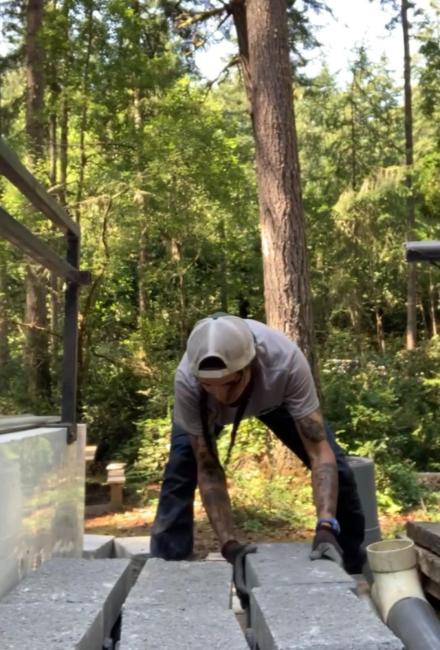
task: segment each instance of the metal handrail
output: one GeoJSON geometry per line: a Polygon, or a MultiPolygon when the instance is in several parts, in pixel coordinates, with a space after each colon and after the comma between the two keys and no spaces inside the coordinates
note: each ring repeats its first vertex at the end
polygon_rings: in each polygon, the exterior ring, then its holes
{"type": "Polygon", "coordinates": [[[406,252],[406,261],[411,262],[428,261],[434,263],[440,260],[440,240],[423,240],[421,241],[414,241],[406,242],[405,246],[406,252]]]}
{"type": "Polygon", "coordinates": [[[0,171],[22,194],[26,196],[33,206],[51,220],[65,234],[66,246],[66,259],[62,258],[38,237],[34,235],[6,211],[0,207],[0,235],[19,248],[38,263],[65,280],[65,303],[64,318],[61,420],[68,432],[68,443],[76,441],[77,375],[78,349],[78,297],[80,285],[91,283],[91,273],[79,270],[80,246],[80,228],[70,217],[67,212],[46,190],[22,164],[15,154],[0,137],[0,171]]]}

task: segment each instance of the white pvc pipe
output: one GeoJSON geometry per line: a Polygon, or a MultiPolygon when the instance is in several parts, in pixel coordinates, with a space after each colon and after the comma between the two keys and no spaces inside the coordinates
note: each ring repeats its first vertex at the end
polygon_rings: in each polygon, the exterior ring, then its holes
{"type": "Polygon", "coordinates": [[[417,557],[413,541],[405,539],[396,539],[377,542],[367,546],[368,562],[374,578],[374,582],[371,592],[373,599],[384,621],[405,644],[406,650],[440,650],[440,622],[425,597],[419,581],[417,566],[417,557]]]}

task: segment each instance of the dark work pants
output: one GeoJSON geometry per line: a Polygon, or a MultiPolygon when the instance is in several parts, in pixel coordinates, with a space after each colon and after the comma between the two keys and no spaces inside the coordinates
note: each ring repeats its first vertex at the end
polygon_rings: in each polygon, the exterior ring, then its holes
{"type": "MultiPolygon", "coordinates": [[[[171,560],[179,560],[191,555],[193,547],[193,506],[194,494],[197,484],[197,466],[188,435],[181,427],[173,422],[170,454],[164,475],[156,517],[153,527],[151,542],[151,552],[153,556],[171,560]]],[[[344,552],[344,565],[349,572],[360,572],[364,555],[361,547],[364,537],[365,521],[352,470],[347,463],[344,453],[335,440],[332,432],[326,428],[328,441],[335,454],[338,469],[339,485],[337,509],[336,516],[340,524],[341,530],[338,540],[344,552]]],[[[310,461],[297,430],[294,421],[286,409],[282,406],[258,418],[310,469],[310,461]]]]}

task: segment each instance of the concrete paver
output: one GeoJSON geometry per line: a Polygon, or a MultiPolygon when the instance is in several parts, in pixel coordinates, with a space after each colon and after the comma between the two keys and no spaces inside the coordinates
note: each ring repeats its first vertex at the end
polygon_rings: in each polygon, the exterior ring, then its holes
{"type": "Polygon", "coordinates": [[[232,572],[230,565],[226,563],[215,561],[190,562],[186,561],[169,561],[153,558],[147,562],[129,596],[127,600],[126,606],[149,607],[155,606],[172,608],[187,607],[195,607],[199,609],[213,605],[225,610],[231,607],[231,594],[232,572]]]}
{"type": "Polygon", "coordinates": [[[249,588],[272,586],[307,584],[338,583],[356,590],[356,581],[335,563],[328,560],[310,560],[310,543],[273,543],[269,544],[259,544],[257,553],[248,555],[246,559],[246,578],[249,588]]]}
{"type": "MultiPolygon", "coordinates": [[[[108,635],[117,619],[132,584],[129,560],[93,560],[62,558],[53,558],[22,580],[20,584],[0,602],[0,619],[4,622],[14,617],[13,612],[19,617],[29,608],[36,621],[40,612],[40,628],[54,633],[56,639],[66,636],[69,641],[75,636],[81,639],[89,634],[94,638],[99,632],[101,645],[84,646],[85,650],[101,649],[104,636],[108,635]],[[68,614],[69,610],[73,611],[70,619],[68,614]]],[[[45,637],[33,632],[32,617],[15,632],[21,634],[21,639],[44,641],[45,637]]],[[[0,644],[0,648],[8,648],[7,643],[16,643],[14,633],[14,624],[4,628],[0,644]],[[12,641],[7,637],[10,632],[12,641]]],[[[76,649],[76,645],[69,646],[67,643],[61,647],[65,650],[76,649]]],[[[43,647],[47,650],[52,650],[52,646],[47,642],[43,647]]],[[[21,645],[17,644],[10,647],[25,648],[26,644],[21,645]]],[[[54,650],[59,646],[53,645],[54,650]]]]}
{"type": "Polygon", "coordinates": [[[253,590],[251,598],[251,620],[259,650],[403,650],[403,645],[379,619],[365,602],[357,598],[350,588],[341,584],[309,584],[309,585],[261,587],[253,590]]]}
{"type": "Polygon", "coordinates": [[[132,537],[116,537],[114,540],[114,556],[117,558],[130,558],[133,580],[134,583],[145,564],[146,560],[150,558],[150,536],[134,536],[132,537]]]}
{"type": "Polygon", "coordinates": [[[141,611],[124,607],[122,618],[122,629],[119,650],[250,650],[232,610],[222,610],[219,606],[203,608],[188,606],[170,608],[166,607],[153,607],[141,611]]]}
{"type": "Polygon", "coordinates": [[[120,650],[248,650],[247,644],[237,619],[231,609],[231,585],[232,573],[231,568],[226,562],[212,561],[192,562],[184,561],[176,562],[150,558],[144,567],[123,608],[120,650]]]}
{"type": "Polygon", "coordinates": [[[81,603],[49,602],[42,603],[24,602],[12,604],[0,604],[0,650],[23,650],[29,648],[33,650],[101,650],[104,636],[103,612],[99,608],[81,603]]]}
{"type": "Polygon", "coordinates": [[[84,534],[83,539],[83,548],[82,557],[85,559],[107,559],[113,557],[113,549],[114,537],[105,535],[84,534]]]}

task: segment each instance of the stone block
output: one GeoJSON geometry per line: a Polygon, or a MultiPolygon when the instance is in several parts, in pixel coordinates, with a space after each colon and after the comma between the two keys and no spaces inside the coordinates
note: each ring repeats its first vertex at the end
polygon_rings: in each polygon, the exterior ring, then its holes
{"type": "Polygon", "coordinates": [[[379,619],[365,602],[358,599],[347,585],[339,584],[309,584],[293,586],[267,586],[253,589],[251,597],[251,622],[259,650],[403,650],[403,645],[379,619]]]}
{"type": "Polygon", "coordinates": [[[408,521],[406,526],[407,534],[416,544],[425,548],[440,556],[440,522],[435,523],[423,522],[412,522],[408,521]]]}
{"type": "Polygon", "coordinates": [[[219,607],[206,606],[202,609],[189,601],[179,607],[152,607],[147,609],[131,608],[128,603],[123,609],[121,635],[119,650],[249,650],[248,645],[232,610],[223,610],[219,607]]]}
{"type": "Polygon", "coordinates": [[[21,602],[6,604],[2,601],[0,605],[0,649],[5,650],[23,650],[28,647],[34,650],[102,650],[104,635],[103,611],[98,606],[75,602],[70,603],[64,602],[51,601],[47,593],[46,600],[39,602],[21,602]]]}
{"type": "Polygon", "coordinates": [[[127,605],[144,609],[148,607],[168,607],[172,609],[184,606],[190,606],[199,610],[204,607],[217,606],[221,609],[228,609],[231,604],[231,591],[232,573],[230,565],[226,563],[214,561],[191,562],[187,561],[167,561],[154,558],[148,560],[128,598],[127,605]]]}
{"type": "Polygon", "coordinates": [[[432,580],[440,585],[440,556],[436,555],[430,551],[417,545],[415,546],[417,554],[418,566],[421,572],[432,580]]]}
{"type": "Polygon", "coordinates": [[[88,534],[84,534],[83,539],[83,548],[82,557],[85,559],[107,559],[112,557],[113,553],[113,545],[114,537],[112,536],[88,534]]]}
{"type": "MultiPolygon", "coordinates": [[[[22,580],[19,585],[0,602],[0,618],[3,605],[22,607],[28,605],[40,607],[42,616],[48,603],[55,609],[59,607],[62,611],[64,605],[83,605],[97,616],[101,612],[103,635],[108,635],[117,619],[131,586],[130,561],[106,559],[90,560],[63,558],[56,558],[48,561],[37,570],[22,580]]],[[[55,614],[52,620],[60,633],[62,633],[55,614]]]]}
{"type": "Polygon", "coordinates": [[[114,549],[115,557],[120,558],[132,558],[136,556],[142,556],[144,560],[148,559],[150,556],[150,536],[134,536],[132,537],[116,537],[114,540],[114,549]]]}
{"type": "Polygon", "coordinates": [[[246,575],[247,583],[250,588],[256,587],[285,586],[303,584],[339,583],[356,590],[356,581],[334,562],[327,560],[309,560],[310,544],[306,543],[272,543],[270,544],[259,544],[257,553],[247,555],[246,560],[246,575]]]}
{"type": "Polygon", "coordinates": [[[114,556],[117,558],[131,558],[132,579],[134,584],[146,561],[150,556],[150,536],[134,536],[132,537],[116,537],[114,540],[114,556]]]}

